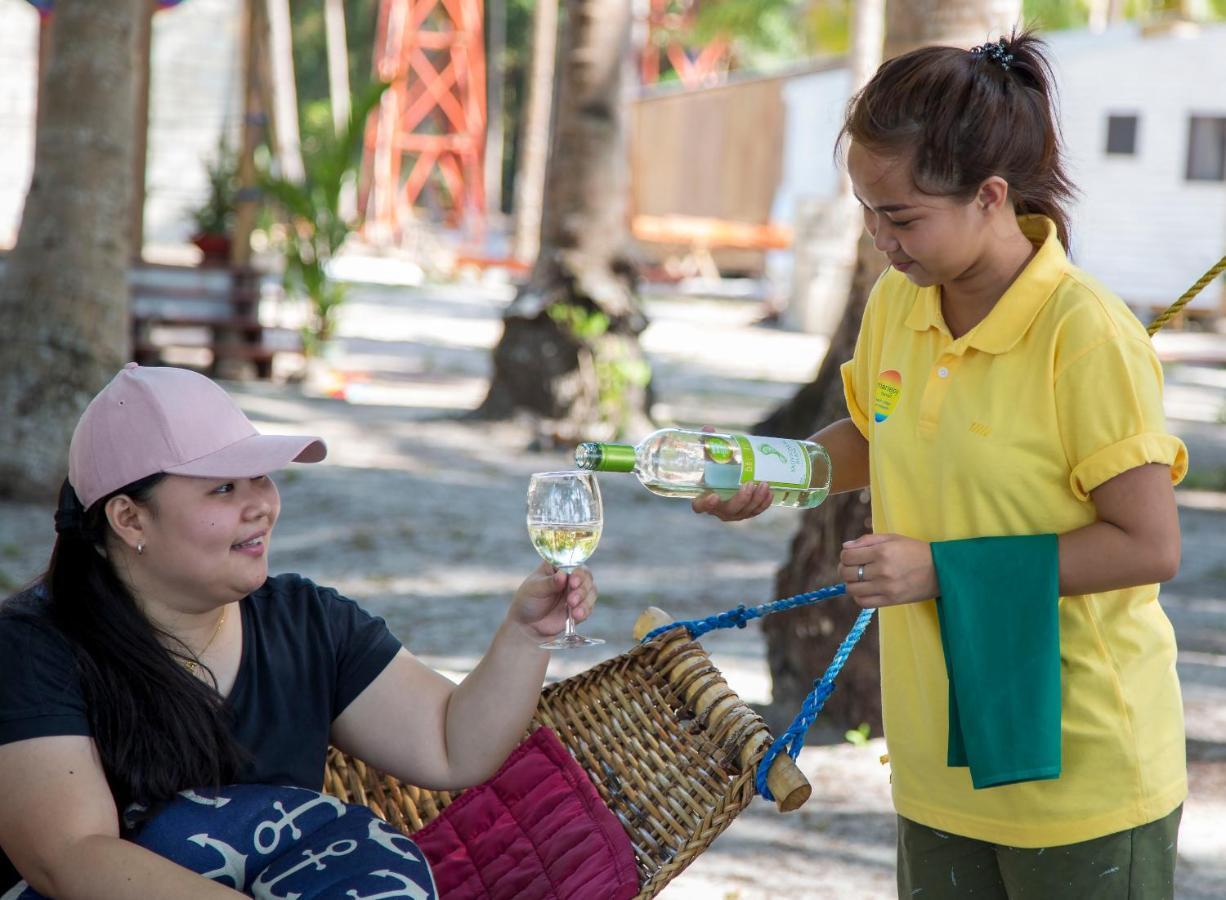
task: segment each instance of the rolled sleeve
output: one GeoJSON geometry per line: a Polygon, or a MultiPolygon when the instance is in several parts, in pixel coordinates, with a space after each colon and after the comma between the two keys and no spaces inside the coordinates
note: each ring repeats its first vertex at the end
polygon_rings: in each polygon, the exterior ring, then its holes
{"type": "Polygon", "coordinates": [[[1115,476],[1150,462],[1169,466],[1173,483],[1178,483],[1186,474],[1188,463],[1186,448],[1181,440],[1167,432],[1162,403],[1162,371],[1149,342],[1122,336],[1105,341],[1081,354],[1057,374],[1055,395],[1062,439],[1070,468],[1069,486],[1077,499],[1088,500],[1090,492],[1115,476]]]}

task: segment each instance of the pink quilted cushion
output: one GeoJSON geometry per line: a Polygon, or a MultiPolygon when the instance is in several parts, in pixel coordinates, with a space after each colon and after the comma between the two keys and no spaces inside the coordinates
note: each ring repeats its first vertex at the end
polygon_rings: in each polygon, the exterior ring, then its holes
{"type": "Polygon", "coordinates": [[[436,819],[413,836],[430,863],[442,900],[629,900],[639,891],[633,849],[617,818],[605,806],[587,776],[550,729],[542,726],[520,745],[490,780],[466,791],[436,819]]]}

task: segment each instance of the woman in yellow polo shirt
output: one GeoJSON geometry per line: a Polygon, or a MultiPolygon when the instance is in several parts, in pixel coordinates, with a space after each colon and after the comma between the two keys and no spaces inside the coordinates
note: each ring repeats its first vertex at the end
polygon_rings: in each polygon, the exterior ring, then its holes
{"type": "MultiPolygon", "coordinates": [[[[854,357],[842,368],[850,416],[814,435],[832,454],[835,491],[871,486],[874,532],[844,546],[841,573],[860,606],[880,608],[883,710],[899,829],[899,897],[1171,898],[1179,814],[1187,791],[1181,702],[1173,630],[1157,602],[1158,584],[1176,574],[1181,541],[1173,487],[1186,471],[1186,450],[1164,427],[1161,370],[1145,330],[1117,296],[1068,262],[1069,221],[1063,205],[1070,196],[1051,100],[1052,76],[1041,41],[1026,33],[969,51],[947,47],[922,48],[886,62],[849,107],[844,126],[847,166],[870,233],[891,264],[870,295],[854,357]],[[942,633],[950,595],[932,548],[975,537],[1050,535],[1053,604],[1058,603],[1056,766],[979,787],[966,768],[954,766],[949,679],[942,633]]],[[[748,488],[727,502],[711,496],[695,501],[695,509],[730,520],[756,515],[770,502],[765,488],[748,488]]],[[[973,599],[986,611],[1013,587],[1003,583],[973,599]]],[[[983,633],[971,643],[1006,645],[1012,636],[983,633]]]]}

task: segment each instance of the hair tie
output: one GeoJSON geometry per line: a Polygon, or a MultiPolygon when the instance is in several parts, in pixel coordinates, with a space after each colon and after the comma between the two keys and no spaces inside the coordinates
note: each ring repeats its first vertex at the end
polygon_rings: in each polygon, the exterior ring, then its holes
{"type": "Polygon", "coordinates": [[[973,47],[969,52],[974,58],[986,57],[1000,65],[1004,71],[1008,72],[1014,59],[1003,36],[996,42],[973,47]]]}
{"type": "Polygon", "coordinates": [[[55,530],[57,534],[74,533],[81,534],[84,529],[84,520],[85,510],[69,481],[65,480],[61,486],[57,508],[54,514],[55,530]]]}

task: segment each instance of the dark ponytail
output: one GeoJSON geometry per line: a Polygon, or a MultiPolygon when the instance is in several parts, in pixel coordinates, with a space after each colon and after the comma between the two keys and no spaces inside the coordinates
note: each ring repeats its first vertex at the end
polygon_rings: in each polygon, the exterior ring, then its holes
{"type": "Polygon", "coordinates": [[[91,728],[112,793],[121,813],[131,801],[151,805],[169,799],[180,790],[223,785],[234,781],[242,764],[242,753],[233,738],[224,702],[215,690],[189,673],[179,662],[190,658],[186,647],[156,627],[143,613],[102,552],[109,528],[103,509],[110,497],[123,493],[139,503],[148,503],[153,488],[165,475],[158,474],[135,482],[99,500],[86,512],[66,481],[56,516],[57,539],[43,584],[49,596],[51,619],[73,647],[80,672],[91,728]]]}
{"type": "Polygon", "coordinates": [[[972,51],[943,46],[920,48],[887,61],[849,103],[839,138],[840,147],[845,137],[876,154],[911,158],[913,180],[918,190],[931,195],[971,199],[984,180],[994,175],[1006,179],[1017,214],[1039,213],[1052,219],[1065,250],[1069,248],[1070,226],[1066,206],[1076,191],[1066,172],[1055,110],[1055,81],[1044,43],[1028,30],[972,51]]]}

